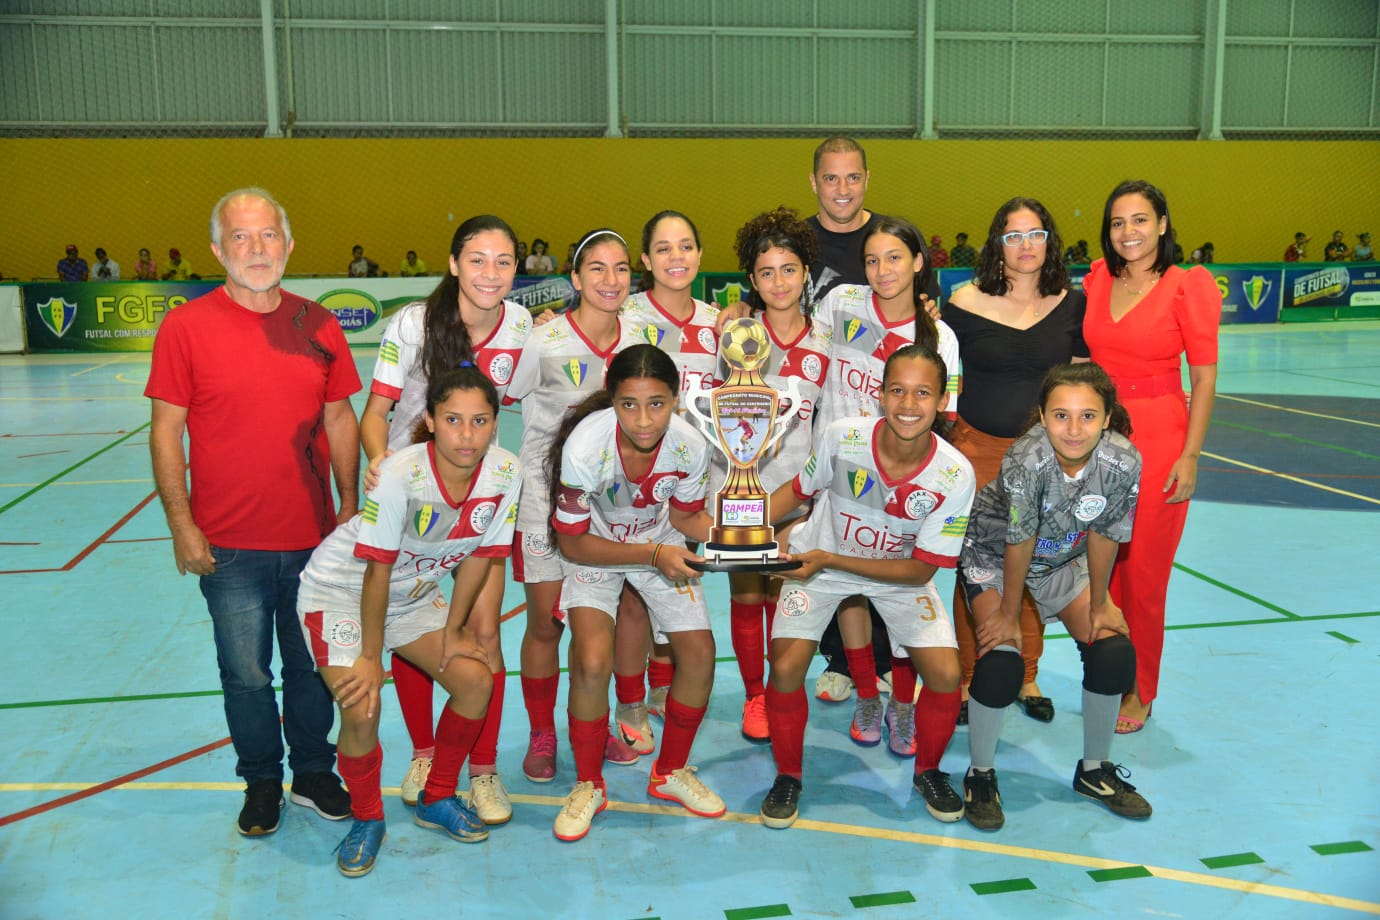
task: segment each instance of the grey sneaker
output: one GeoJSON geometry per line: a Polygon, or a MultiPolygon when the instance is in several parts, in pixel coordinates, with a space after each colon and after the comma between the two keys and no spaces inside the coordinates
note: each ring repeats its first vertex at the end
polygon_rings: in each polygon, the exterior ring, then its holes
{"type": "Polygon", "coordinates": [[[881,695],[864,698],[860,696],[856,701],[854,714],[850,727],[850,737],[860,745],[871,746],[879,744],[881,740],[884,704],[881,695]]]}
{"type": "Polygon", "coordinates": [[[898,703],[893,697],[887,704],[885,718],[888,734],[888,746],[891,752],[902,757],[914,757],[917,745],[915,734],[915,711],[916,707],[914,703],[898,703]]]}

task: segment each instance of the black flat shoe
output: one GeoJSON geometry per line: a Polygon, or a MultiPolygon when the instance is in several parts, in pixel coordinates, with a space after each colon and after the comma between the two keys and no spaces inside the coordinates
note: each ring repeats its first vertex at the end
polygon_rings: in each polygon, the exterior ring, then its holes
{"type": "Polygon", "coordinates": [[[1044,696],[1032,696],[1018,697],[1018,702],[1029,717],[1038,721],[1048,723],[1054,718],[1055,711],[1052,699],[1044,696]]]}

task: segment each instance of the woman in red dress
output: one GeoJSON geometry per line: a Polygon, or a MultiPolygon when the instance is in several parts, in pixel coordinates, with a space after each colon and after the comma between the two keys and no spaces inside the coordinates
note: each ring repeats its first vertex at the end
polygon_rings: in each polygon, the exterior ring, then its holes
{"type": "Polygon", "coordinates": [[[1198,463],[1215,400],[1221,296],[1211,273],[1200,265],[1187,270],[1173,264],[1174,237],[1164,193],[1146,181],[1125,181],[1112,190],[1104,211],[1101,241],[1105,259],[1094,262],[1084,281],[1087,306],[1083,333],[1093,359],[1110,373],[1133,424],[1132,441],[1144,457],[1138,504],[1131,542],[1122,546],[1112,577],[1110,595],[1124,612],[1137,656],[1137,686],[1123,699],[1116,732],[1127,733],[1141,730],[1157,693],[1164,633],[1167,584],[1198,476],[1198,463]],[[1191,400],[1182,391],[1180,356],[1187,356],[1191,400]]]}

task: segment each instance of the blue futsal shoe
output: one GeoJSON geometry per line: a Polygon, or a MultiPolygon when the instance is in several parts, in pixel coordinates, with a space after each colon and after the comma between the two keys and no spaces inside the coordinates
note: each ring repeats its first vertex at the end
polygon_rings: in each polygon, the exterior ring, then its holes
{"type": "Polygon", "coordinates": [[[424,794],[419,798],[414,815],[414,821],[419,826],[441,830],[457,841],[468,843],[480,842],[486,839],[489,834],[488,828],[472,810],[456,797],[447,797],[431,803],[426,803],[424,794]]]}
{"type": "Polygon", "coordinates": [[[379,850],[386,839],[385,820],[362,820],[356,819],[345,837],[337,848],[337,865],[340,872],[348,877],[357,877],[369,873],[374,867],[379,850]]]}

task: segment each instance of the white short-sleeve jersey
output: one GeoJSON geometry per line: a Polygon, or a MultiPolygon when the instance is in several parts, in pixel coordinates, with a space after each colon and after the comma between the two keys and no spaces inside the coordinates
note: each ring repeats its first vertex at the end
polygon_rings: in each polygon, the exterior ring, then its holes
{"type": "Polygon", "coordinates": [[[687,320],[679,322],[668,315],[647,292],[639,292],[629,297],[622,308],[621,315],[630,325],[637,341],[656,345],[671,356],[681,374],[680,397],[680,412],[683,413],[686,394],[694,391],[711,389],[722,381],[717,379],[718,363],[718,338],[714,327],[719,312],[718,307],[694,299],[694,310],[687,320]]]}
{"type": "Polygon", "coordinates": [[[602,352],[586,337],[571,313],[563,313],[555,319],[535,329],[524,346],[506,393],[507,402],[521,401],[523,432],[519,455],[524,473],[524,494],[519,513],[518,529],[524,533],[545,532],[549,526],[550,508],[545,468],[548,449],[567,412],[603,386],[608,364],[618,352],[640,341],[632,336],[630,324],[619,318],[620,336],[608,351],[602,352]]]}
{"type": "MultiPolygon", "coordinates": [[[[836,419],[854,416],[874,416],[878,415],[879,393],[886,361],[894,352],[914,342],[914,318],[888,324],[878,308],[871,288],[864,285],[840,285],[832,289],[816,307],[813,322],[822,340],[828,343],[830,362],[815,419],[815,431],[822,431],[836,419]]],[[[952,417],[957,413],[962,371],[957,339],[947,324],[937,320],[938,352],[945,364],[948,375],[946,390],[950,399],[944,413],[952,417]]]]}
{"type": "MultiPolygon", "coordinates": [[[[389,321],[382,338],[369,392],[391,399],[395,404],[389,428],[388,448],[394,451],[411,443],[412,429],[425,412],[427,382],[422,359],[426,302],[417,301],[400,308],[389,321]]],[[[497,388],[500,399],[504,397],[525,342],[532,332],[532,319],[526,308],[510,301],[502,303],[503,316],[486,341],[472,343],[476,366],[497,388]]]]}
{"type": "Polygon", "coordinates": [[[1087,553],[1086,536],[1090,530],[1121,544],[1130,541],[1141,468],[1141,454],[1126,438],[1112,431],[1105,432],[1085,466],[1075,478],[1065,475],[1043,426],[1037,425],[1014,443],[1003,459],[1000,475],[980,491],[974,503],[971,522],[962,552],[964,568],[1002,569],[1006,546],[1036,538],[1029,576],[1040,577],[1087,553]]]}
{"type": "MultiPolygon", "coordinates": [[[[904,479],[892,480],[882,471],[875,440],[886,419],[860,418],[841,419],[825,429],[811,458],[792,484],[801,499],[814,497],[814,507],[806,521],[790,534],[791,552],[821,549],[852,556],[877,559],[917,559],[942,567],[956,566],[975,491],[975,477],[969,461],[951,445],[935,435],[929,455],[904,479]]],[[[819,577],[843,578],[856,584],[872,582],[853,575],[825,570],[819,577]]]]}
{"type": "Polygon", "coordinates": [[[437,588],[437,581],[470,556],[505,558],[510,554],[522,480],[519,463],[512,453],[496,445],[491,446],[471,480],[468,494],[450,497],[436,472],[433,441],[404,447],[382,462],[379,485],[367,497],[362,511],[336,529],[316,548],[301,576],[304,593],[317,585],[359,593],[362,587],[366,560],[391,565],[389,607],[414,605],[437,588]]]}
{"type": "Polygon", "coordinates": [[[580,422],[564,445],[553,527],[558,533],[579,534],[588,532],[619,543],[683,542],[669,521],[669,506],[692,513],[704,509],[710,445],[687,423],[673,414],[649,471],[638,481],[626,476],[617,445],[618,427],[614,409],[596,411],[580,422]]]}

